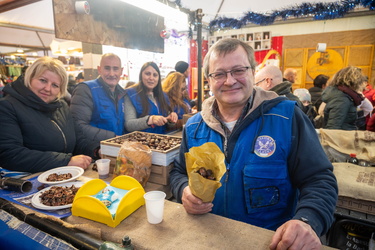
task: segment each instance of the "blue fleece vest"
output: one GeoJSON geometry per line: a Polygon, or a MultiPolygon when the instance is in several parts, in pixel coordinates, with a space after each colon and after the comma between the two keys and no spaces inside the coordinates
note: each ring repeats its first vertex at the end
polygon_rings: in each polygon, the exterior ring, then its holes
{"type": "MultiPolygon", "coordinates": [[[[292,188],[288,172],[287,161],[291,146],[291,139],[292,119],[295,106],[294,102],[283,101],[254,121],[240,132],[236,143],[232,144],[231,138],[235,136],[235,130],[228,141],[228,147],[234,147],[230,163],[226,162],[227,171],[221,180],[222,186],[217,191],[213,202],[214,206],[212,213],[268,229],[275,230],[286,221],[291,219],[295,212],[297,190],[292,188]],[[262,117],[264,121],[262,126],[262,117]]],[[[222,151],[224,140],[220,134],[210,128],[203,120],[200,113],[189,119],[185,127],[187,135],[187,142],[188,148],[199,146],[207,142],[215,142],[222,151]]]]}
{"type": "MultiPolygon", "coordinates": [[[[135,88],[127,88],[126,91],[135,109],[137,114],[137,118],[140,118],[143,112],[143,110],[140,97],[135,88]]],[[[160,107],[160,106],[159,102],[157,107],[149,98],[147,98],[150,109],[149,110],[149,114],[147,115],[155,115],[168,116],[168,112],[159,109],[158,106],[160,107]]],[[[162,126],[156,126],[153,128],[151,127],[141,131],[152,133],[165,134],[166,129],[166,125],[162,126]]],[[[164,96],[166,99],[167,103],[169,103],[169,100],[166,94],[164,92],[164,96]]]]}
{"type": "Polygon", "coordinates": [[[122,135],[125,133],[124,124],[124,98],[120,97],[115,104],[112,99],[108,96],[102,85],[100,84],[98,79],[96,79],[91,81],[85,82],[89,87],[91,91],[94,106],[90,123],[90,125],[96,127],[107,130],[112,131],[117,135],[122,135]]]}

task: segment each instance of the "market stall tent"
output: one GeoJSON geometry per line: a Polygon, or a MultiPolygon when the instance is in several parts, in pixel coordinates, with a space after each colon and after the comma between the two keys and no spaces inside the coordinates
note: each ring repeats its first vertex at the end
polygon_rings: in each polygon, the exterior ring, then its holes
{"type": "MultiPolygon", "coordinates": [[[[30,51],[49,50],[50,43],[56,38],[54,34],[54,17],[52,0],[7,0],[5,1],[0,1],[0,54],[7,54],[14,53],[19,49],[30,51]]],[[[283,10],[295,7],[303,2],[299,0],[286,0],[282,1],[274,0],[255,1],[239,0],[213,0],[209,1],[193,0],[159,0],[167,5],[180,7],[193,12],[201,8],[203,16],[202,19],[204,29],[211,21],[220,17],[237,18],[243,17],[245,13],[250,11],[262,14],[270,13],[276,10],[283,10]]],[[[308,3],[313,5],[318,2],[323,3],[337,3],[337,1],[329,0],[309,0],[308,3]]]]}

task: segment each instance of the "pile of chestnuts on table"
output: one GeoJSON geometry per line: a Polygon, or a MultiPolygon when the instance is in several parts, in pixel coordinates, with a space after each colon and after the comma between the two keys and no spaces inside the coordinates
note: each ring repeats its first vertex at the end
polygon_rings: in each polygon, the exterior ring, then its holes
{"type": "Polygon", "coordinates": [[[181,142],[181,138],[173,137],[168,136],[164,135],[155,134],[142,132],[134,132],[129,134],[111,139],[107,141],[107,142],[119,144],[123,144],[125,141],[129,141],[140,142],[144,145],[147,145],[150,149],[155,150],[166,151],[180,146],[181,142]]]}

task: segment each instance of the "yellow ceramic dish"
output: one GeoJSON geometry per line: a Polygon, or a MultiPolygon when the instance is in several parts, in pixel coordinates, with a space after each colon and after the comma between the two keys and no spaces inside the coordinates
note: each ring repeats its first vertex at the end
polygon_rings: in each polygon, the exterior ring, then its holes
{"type": "Polygon", "coordinates": [[[78,191],[74,199],[72,206],[72,213],[74,216],[78,216],[102,223],[103,223],[111,227],[115,227],[123,220],[145,203],[143,196],[145,192],[141,184],[135,179],[129,176],[122,175],[113,179],[110,186],[128,191],[126,193],[119,202],[116,213],[112,215],[108,208],[98,199],[93,196],[108,186],[102,179],[93,179],[84,184],[78,191]]]}

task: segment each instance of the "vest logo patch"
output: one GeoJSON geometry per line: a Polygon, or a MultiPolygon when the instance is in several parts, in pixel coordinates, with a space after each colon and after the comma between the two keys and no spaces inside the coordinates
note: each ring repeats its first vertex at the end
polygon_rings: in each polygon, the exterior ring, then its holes
{"type": "Polygon", "coordinates": [[[256,141],[255,146],[255,151],[254,149],[255,154],[261,157],[265,158],[271,156],[275,152],[276,148],[276,144],[273,138],[269,136],[259,136],[256,141]]]}

